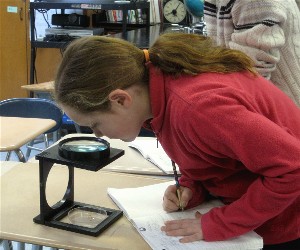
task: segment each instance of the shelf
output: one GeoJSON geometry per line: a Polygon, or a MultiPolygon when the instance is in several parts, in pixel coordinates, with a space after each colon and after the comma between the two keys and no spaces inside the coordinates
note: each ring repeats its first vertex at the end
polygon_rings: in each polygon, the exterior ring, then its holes
{"type": "Polygon", "coordinates": [[[138,9],[149,8],[150,4],[150,3],[145,1],[141,1],[125,3],[116,3],[112,0],[70,0],[46,0],[48,1],[44,1],[30,2],[30,8],[37,9],[75,9],[98,10],[100,9],[105,10],[127,10],[138,9]]]}
{"type": "Polygon", "coordinates": [[[30,34],[31,44],[31,53],[30,76],[30,84],[34,83],[35,64],[36,52],[36,48],[65,48],[67,44],[71,41],[39,41],[34,38],[36,37],[35,30],[35,10],[41,10],[58,9],[62,10],[69,9],[96,10],[121,10],[123,13],[123,18],[122,22],[114,23],[104,23],[97,27],[116,29],[116,28],[121,29],[123,34],[126,34],[127,28],[130,30],[135,28],[148,27],[150,26],[150,3],[145,0],[138,0],[125,3],[117,3],[113,0],[35,0],[34,2],[30,2],[30,22],[31,30],[30,34]],[[128,10],[135,10],[137,9],[144,9],[146,14],[146,22],[142,24],[127,24],[128,10]]]}
{"type": "MultiPolygon", "coordinates": [[[[117,27],[121,28],[122,26],[122,22],[100,22],[102,23],[97,23],[97,27],[104,28],[112,27],[113,28],[119,28],[117,27]]],[[[144,23],[127,23],[126,28],[129,30],[139,28],[143,28],[147,25],[144,23]]]]}
{"type": "Polygon", "coordinates": [[[135,30],[127,31],[124,35],[123,33],[111,34],[110,37],[118,38],[123,39],[129,42],[142,49],[148,49],[156,41],[160,34],[164,32],[164,25],[158,24],[152,26],[138,29],[133,29],[135,30]]]}
{"type": "Polygon", "coordinates": [[[67,45],[65,44],[72,41],[63,41],[59,42],[55,41],[35,41],[31,43],[32,46],[36,48],[63,48],[67,45]]]}

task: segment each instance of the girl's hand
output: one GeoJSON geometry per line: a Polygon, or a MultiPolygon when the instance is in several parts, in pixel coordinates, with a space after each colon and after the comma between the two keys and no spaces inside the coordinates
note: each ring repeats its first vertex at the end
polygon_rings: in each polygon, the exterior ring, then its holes
{"type": "MultiPolygon", "coordinates": [[[[163,201],[163,209],[167,212],[172,212],[176,211],[180,208],[180,204],[179,200],[177,196],[176,189],[176,185],[170,185],[166,190],[164,194],[163,201]]],[[[185,208],[189,201],[192,197],[192,191],[188,188],[180,186],[181,200],[181,207],[184,208],[185,208]]]]}
{"type": "Polygon", "coordinates": [[[164,226],[161,227],[161,230],[165,232],[167,236],[182,236],[184,237],[179,240],[181,243],[186,243],[196,241],[203,240],[203,235],[201,225],[201,220],[202,214],[196,211],[195,215],[195,219],[185,219],[169,221],[166,221],[164,226]]]}

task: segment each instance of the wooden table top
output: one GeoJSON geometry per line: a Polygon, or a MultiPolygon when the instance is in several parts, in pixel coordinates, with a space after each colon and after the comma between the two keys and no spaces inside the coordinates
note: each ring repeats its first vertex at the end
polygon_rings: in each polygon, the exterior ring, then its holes
{"type": "Polygon", "coordinates": [[[27,91],[44,92],[50,93],[54,92],[54,81],[48,81],[50,82],[46,82],[34,84],[25,85],[21,86],[21,88],[27,90],[27,91]]]}
{"type": "MultiPolygon", "coordinates": [[[[97,237],[89,236],[34,223],[33,218],[40,213],[39,202],[39,169],[37,163],[21,163],[2,175],[0,180],[1,202],[1,217],[0,238],[41,245],[66,249],[85,249],[102,250],[106,249],[133,250],[146,250],[151,249],[127,219],[124,215],[97,237]]],[[[136,187],[163,182],[164,180],[151,177],[116,173],[101,171],[96,172],[75,168],[75,201],[114,209],[118,209],[114,202],[107,196],[107,187],[120,188],[136,187]]],[[[66,190],[68,178],[68,168],[58,164],[51,169],[47,182],[47,187],[46,191],[48,204],[52,205],[62,198],[66,190]]]]}
{"type": "Polygon", "coordinates": [[[1,134],[0,143],[0,151],[10,151],[18,149],[35,138],[48,130],[56,125],[56,121],[49,119],[30,118],[14,117],[6,117],[0,116],[0,130],[1,134]]]}

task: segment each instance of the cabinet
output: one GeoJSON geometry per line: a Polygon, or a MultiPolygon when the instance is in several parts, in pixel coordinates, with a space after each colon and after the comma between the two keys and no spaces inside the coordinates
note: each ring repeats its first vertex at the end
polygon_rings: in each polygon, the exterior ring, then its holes
{"type": "Polygon", "coordinates": [[[28,22],[28,10],[29,0],[0,0],[0,27],[1,31],[0,48],[1,46],[0,55],[0,99],[2,100],[15,97],[27,97],[27,92],[21,88],[22,85],[27,84],[28,80],[29,47],[28,22]]]}
{"type": "Polygon", "coordinates": [[[30,73],[30,84],[34,83],[35,64],[36,52],[36,48],[63,48],[67,42],[47,41],[40,41],[36,40],[35,27],[35,10],[48,9],[56,9],[61,10],[61,13],[64,13],[64,10],[69,9],[96,10],[120,10],[123,12],[122,27],[122,33],[125,33],[127,29],[127,22],[128,10],[144,9],[146,14],[146,22],[145,26],[150,26],[150,3],[145,1],[138,0],[134,1],[126,2],[110,0],[40,0],[42,1],[37,0],[30,3],[30,21],[31,31],[30,35],[31,41],[31,50],[30,73]]]}

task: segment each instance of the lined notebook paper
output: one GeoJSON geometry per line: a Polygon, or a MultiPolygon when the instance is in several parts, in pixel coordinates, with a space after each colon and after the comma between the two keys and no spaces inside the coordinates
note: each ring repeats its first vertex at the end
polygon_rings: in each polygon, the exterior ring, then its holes
{"type": "Polygon", "coordinates": [[[168,220],[186,218],[194,218],[195,211],[198,211],[203,214],[207,212],[214,207],[223,206],[222,202],[215,200],[205,203],[195,208],[181,212],[167,213],[162,209],[162,200],[165,190],[169,185],[173,185],[174,181],[167,182],[136,188],[126,188],[124,189],[108,188],[108,194],[117,205],[124,213],[126,217],[130,220],[137,230],[149,245],[154,250],[208,250],[257,250],[263,248],[263,241],[261,237],[252,231],[246,234],[229,240],[213,242],[200,241],[189,243],[179,243],[179,237],[173,237],[167,236],[159,229],[164,225],[164,221],[168,220]]]}
{"type": "Polygon", "coordinates": [[[173,169],[172,165],[171,160],[165,152],[159,142],[157,142],[155,138],[151,139],[144,139],[146,140],[137,139],[129,143],[128,142],[128,146],[135,149],[140,152],[143,157],[152,163],[160,169],[166,174],[169,175],[173,175],[173,169]]]}

